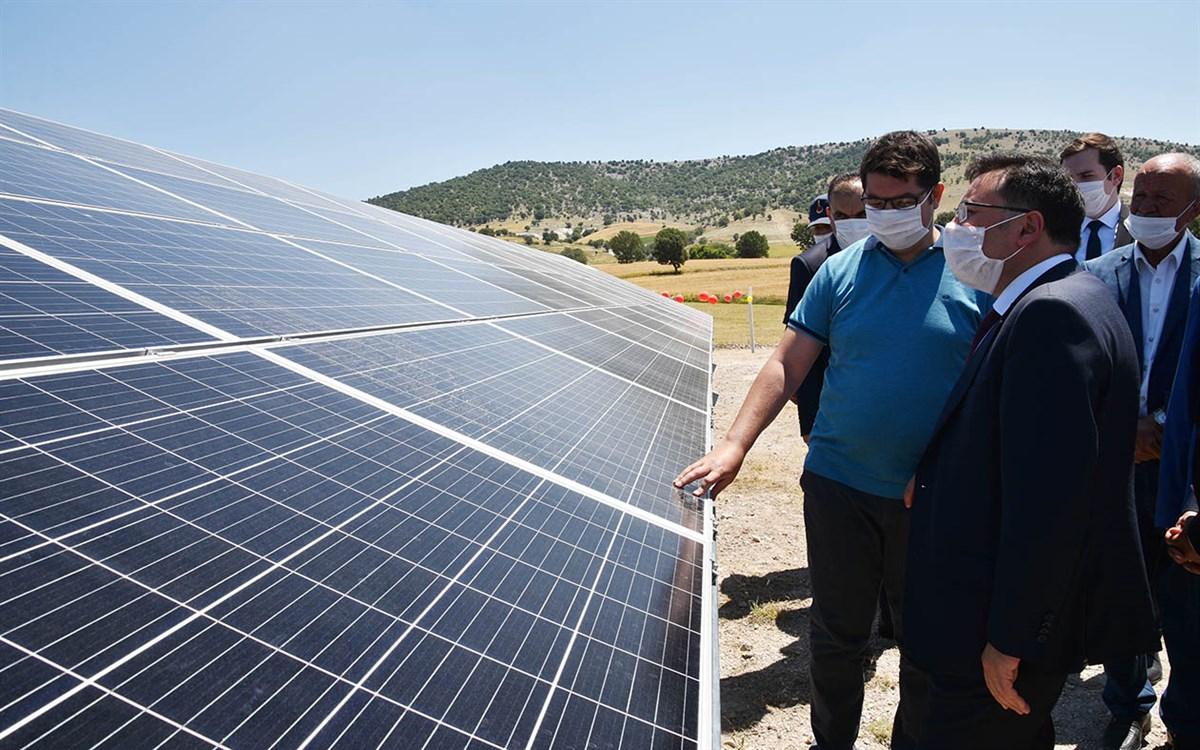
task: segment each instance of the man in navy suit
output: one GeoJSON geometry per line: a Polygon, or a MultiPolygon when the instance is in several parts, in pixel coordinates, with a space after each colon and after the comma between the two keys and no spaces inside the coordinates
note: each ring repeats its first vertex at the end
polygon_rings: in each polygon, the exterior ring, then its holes
{"type": "MultiPolygon", "coordinates": [[[[1129,228],[1141,232],[1143,227],[1172,226],[1089,261],[1085,267],[1105,282],[1119,304],[1133,334],[1141,366],[1141,385],[1134,459],[1135,496],[1145,565],[1152,584],[1156,584],[1167,560],[1163,532],[1154,522],[1160,466],[1159,462],[1168,398],[1178,363],[1191,288],[1200,274],[1200,243],[1185,230],[1188,222],[1200,213],[1200,201],[1194,201],[1195,187],[1187,155],[1167,154],[1147,160],[1135,178],[1129,228]],[[1160,219],[1148,225],[1142,223],[1147,217],[1160,219]]],[[[1107,679],[1102,698],[1113,716],[1103,742],[1106,750],[1138,750],[1150,726],[1150,712],[1156,697],[1148,671],[1157,656],[1147,654],[1104,664],[1107,679]]]]}
{"type": "Polygon", "coordinates": [[[1157,637],[1140,546],[1132,489],[1133,452],[1138,410],[1138,358],[1127,323],[1104,283],[1079,269],[1073,255],[1083,214],[1082,201],[1069,176],[1050,159],[1016,154],[992,154],[976,160],[966,172],[971,184],[945,237],[946,262],[961,282],[994,295],[993,310],[980,325],[971,352],[918,467],[914,483],[902,646],[907,657],[930,676],[927,704],[910,706],[923,750],[1051,750],[1055,744],[1051,713],[1068,674],[1090,663],[1152,651],[1157,637]]]}
{"type": "MultiPolygon", "coordinates": [[[[1167,529],[1165,535],[1171,564],[1165,565],[1160,581],[1163,638],[1171,661],[1171,675],[1160,702],[1161,716],[1168,732],[1173,750],[1200,750],[1200,665],[1200,552],[1200,516],[1197,512],[1197,484],[1200,479],[1200,290],[1199,282],[1193,289],[1179,365],[1170,399],[1163,443],[1156,523],[1167,529]]],[[[1194,162],[1197,190],[1200,196],[1200,164],[1194,162]]]]}

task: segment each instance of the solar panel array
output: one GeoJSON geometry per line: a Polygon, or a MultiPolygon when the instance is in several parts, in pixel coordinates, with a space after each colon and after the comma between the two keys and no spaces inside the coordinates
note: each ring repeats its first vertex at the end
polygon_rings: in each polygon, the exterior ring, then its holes
{"type": "Polygon", "coordinates": [[[713,745],[716,704],[711,507],[669,487],[670,477],[709,444],[711,319],[571,260],[211,163],[0,109],[0,746],[47,748],[367,748],[695,748],[713,745]]]}

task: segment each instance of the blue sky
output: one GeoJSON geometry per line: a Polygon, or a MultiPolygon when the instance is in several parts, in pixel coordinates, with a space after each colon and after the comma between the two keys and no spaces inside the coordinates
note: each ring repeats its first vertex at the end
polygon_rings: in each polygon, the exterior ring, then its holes
{"type": "Polygon", "coordinates": [[[1024,127],[1085,129],[1200,143],[1200,1],[1150,2],[735,3],[546,3],[18,2],[0,0],[0,105],[360,198],[462,174],[508,160],[677,159],[757,152],[779,146],[857,139],[899,128],[1024,127]]]}

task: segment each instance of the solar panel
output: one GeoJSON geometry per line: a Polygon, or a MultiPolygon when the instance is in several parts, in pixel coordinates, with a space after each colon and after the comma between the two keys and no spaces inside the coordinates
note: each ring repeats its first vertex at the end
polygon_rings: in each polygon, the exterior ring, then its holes
{"type": "Polygon", "coordinates": [[[718,745],[712,508],[669,485],[671,476],[710,442],[711,319],[573,261],[242,171],[0,109],[0,746],[43,748],[706,748],[718,745]]]}

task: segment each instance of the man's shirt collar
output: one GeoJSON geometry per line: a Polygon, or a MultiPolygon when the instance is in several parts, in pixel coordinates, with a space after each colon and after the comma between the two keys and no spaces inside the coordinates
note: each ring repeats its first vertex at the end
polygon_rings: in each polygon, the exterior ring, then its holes
{"type": "Polygon", "coordinates": [[[992,309],[999,315],[1004,316],[1022,293],[1047,271],[1063,262],[1071,260],[1072,256],[1066,253],[1060,253],[1044,260],[1024,271],[1009,284],[995,299],[992,309]]]}

